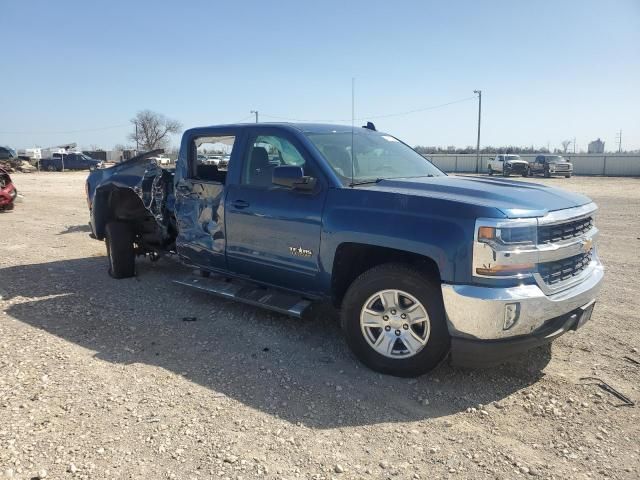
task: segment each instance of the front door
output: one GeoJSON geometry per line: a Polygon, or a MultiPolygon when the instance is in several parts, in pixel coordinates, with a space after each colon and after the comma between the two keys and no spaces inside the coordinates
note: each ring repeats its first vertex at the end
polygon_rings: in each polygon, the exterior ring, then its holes
{"type": "Polygon", "coordinates": [[[243,166],[240,181],[228,187],[226,204],[227,260],[229,270],[257,281],[299,291],[313,291],[319,271],[318,257],[322,224],[322,212],[326,195],[326,185],[319,176],[319,172],[309,154],[293,135],[267,127],[256,128],[248,139],[243,157],[243,166]],[[273,185],[272,180],[273,169],[281,165],[294,165],[302,167],[306,175],[318,178],[316,189],[310,193],[273,185]]]}
{"type": "Polygon", "coordinates": [[[217,166],[206,157],[207,152],[221,152],[233,155],[236,136],[232,133],[216,132],[193,137],[187,141],[179,155],[187,157],[180,162],[181,168],[176,172],[175,185],[175,209],[178,233],[176,240],[177,252],[186,262],[210,270],[226,271],[225,244],[224,202],[226,191],[225,187],[227,172],[218,170],[217,166]]]}

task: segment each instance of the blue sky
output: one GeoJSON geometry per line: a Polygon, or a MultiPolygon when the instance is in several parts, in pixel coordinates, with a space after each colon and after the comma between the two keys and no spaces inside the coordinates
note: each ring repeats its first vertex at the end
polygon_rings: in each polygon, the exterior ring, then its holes
{"type": "MultiPolygon", "coordinates": [[[[558,147],[562,140],[576,137],[578,149],[600,136],[611,150],[618,130],[623,130],[623,148],[640,148],[640,1],[396,1],[200,1],[58,1],[0,0],[3,31],[0,52],[4,68],[0,80],[0,143],[17,147],[48,146],[70,141],[107,148],[126,141],[130,119],[141,109],[152,109],[182,122],[184,128],[252,119],[250,110],[259,109],[263,121],[277,121],[281,118],[351,122],[351,78],[356,78],[356,117],[362,117],[403,112],[472,97],[474,89],[483,89],[482,145],[514,144],[558,147]]],[[[374,120],[378,127],[414,145],[476,145],[477,102],[473,99],[440,108],[374,120]]]]}

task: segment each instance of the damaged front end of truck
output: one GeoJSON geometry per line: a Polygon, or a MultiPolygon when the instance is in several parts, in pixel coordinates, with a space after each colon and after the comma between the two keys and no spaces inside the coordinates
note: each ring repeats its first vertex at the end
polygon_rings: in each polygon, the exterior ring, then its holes
{"type": "Polygon", "coordinates": [[[160,149],[147,152],[112,167],[93,171],[87,178],[86,186],[87,200],[90,211],[90,224],[93,236],[101,241],[106,237],[106,225],[111,222],[123,222],[131,226],[135,241],[137,254],[149,254],[153,260],[166,252],[175,251],[175,240],[177,231],[175,217],[173,213],[174,201],[173,181],[175,169],[162,168],[153,157],[164,152],[160,149]]]}

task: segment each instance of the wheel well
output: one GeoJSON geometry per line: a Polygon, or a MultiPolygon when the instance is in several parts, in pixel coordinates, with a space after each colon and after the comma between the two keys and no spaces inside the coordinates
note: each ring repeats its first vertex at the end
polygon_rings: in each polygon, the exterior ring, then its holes
{"type": "Polygon", "coordinates": [[[336,308],[340,305],[347,290],[353,281],[360,275],[374,266],[385,263],[405,263],[421,270],[427,275],[440,281],[440,273],[436,262],[427,256],[390,248],[354,243],[342,243],[338,248],[335,255],[332,272],[332,298],[336,308]]]}
{"type": "Polygon", "coordinates": [[[128,188],[118,188],[111,191],[109,198],[109,205],[108,209],[109,215],[108,220],[115,220],[130,221],[143,219],[146,217],[151,216],[148,210],[145,208],[141,198],[128,188]]]}

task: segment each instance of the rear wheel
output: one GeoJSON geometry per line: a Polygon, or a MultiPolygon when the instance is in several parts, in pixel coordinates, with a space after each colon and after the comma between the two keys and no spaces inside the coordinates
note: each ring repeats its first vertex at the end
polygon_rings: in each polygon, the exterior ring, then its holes
{"type": "Polygon", "coordinates": [[[445,319],[445,313],[439,284],[419,271],[404,264],[389,263],[377,266],[364,273],[353,282],[344,297],[341,314],[342,325],[348,344],[358,359],[370,368],[381,373],[404,377],[418,376],[436,367],[448,353],[450,340],[445,319]]]}
{"type": "Polygon", "coordinates": [[[106,226],[106,236],[105,240],[109,265],[109,273],[111,277],[118,279],[132,277],[135,275],[135,260],[134,237],[131,227],[126,222],[109,222],[106,226]]]}

